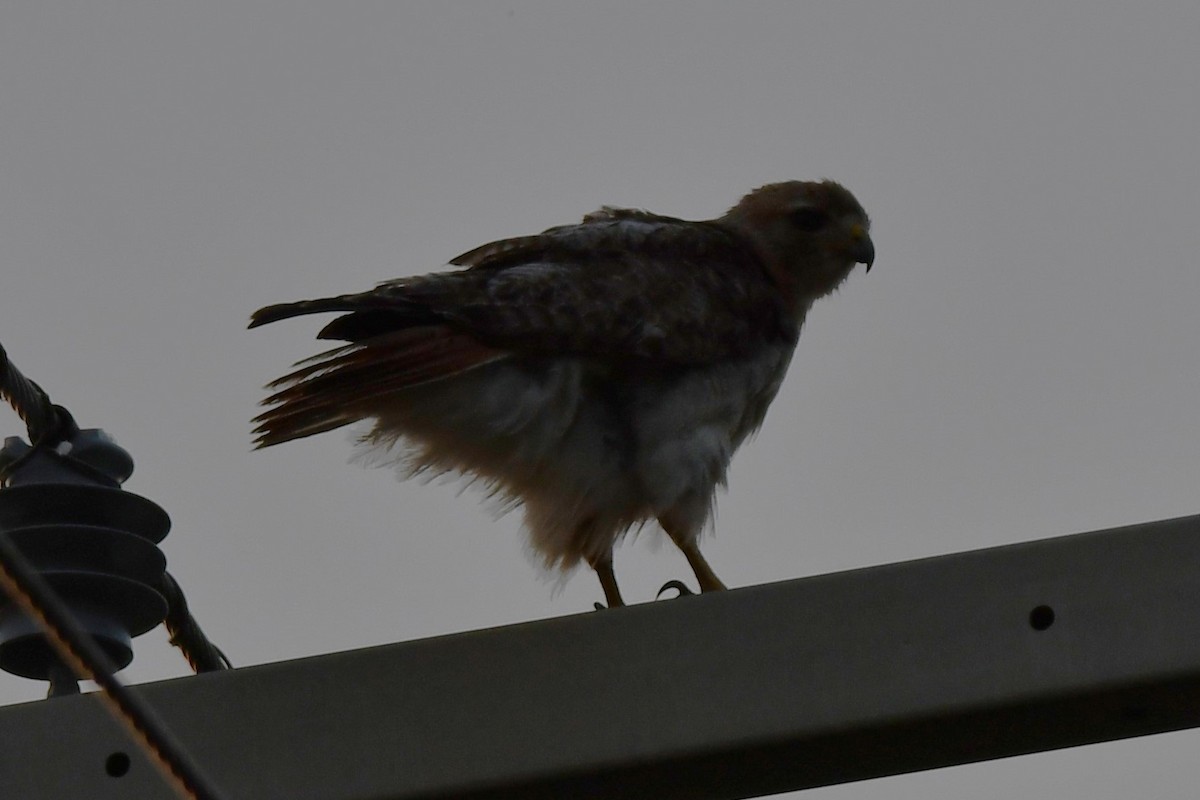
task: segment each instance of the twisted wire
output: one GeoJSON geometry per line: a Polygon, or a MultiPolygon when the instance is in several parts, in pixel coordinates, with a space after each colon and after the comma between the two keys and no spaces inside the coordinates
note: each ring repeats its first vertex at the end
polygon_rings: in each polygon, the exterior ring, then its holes
{"type": "Polygon", "coordinates": [[[199,673],[231,669],[232,666],[225,654],[208,639],[190,612],[181,588],[170,573],[164,572],[158,586],[159,592],[166,598],[168,605],[168,613],[164,623],[172,644],[178,647],[195,673],[199,673]]]}
{"type": "Polygon", "coordinates": [[[6,350],[0,344],[0,397],[6,400],[26,425],[31,443],[37,443],[60,426],[58,413],[41,387],[23,375],[9,359],[6,350]]]}

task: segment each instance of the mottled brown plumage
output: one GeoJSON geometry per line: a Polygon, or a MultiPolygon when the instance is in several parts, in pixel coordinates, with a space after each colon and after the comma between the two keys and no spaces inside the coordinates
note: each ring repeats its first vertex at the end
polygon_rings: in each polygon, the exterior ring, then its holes
{"type": "Polygon", "coordinates": [[[613,545],[631,527],[656,518],[688,557],[703,590],[724,588],[700,555],[696,542],[734,450],[760,423],[784,376],[809,306],[842,282],[855,264],[874,261],[867,216],[849,191],[828,182],[773,184],[752,192],[720,219],[694,222],[634,210],[603,208],[576,224],[483,245],[450,261],[465,269],[389,281],[368,292],[272,306],[256,311],[250,327],[311,312],[342,312],[318,336],[350,343],[311,359],[274,383],[267,410],[256,419],[259,446],[272,445],[371,418],[376,424],[362,440],[382,460],[413,471],[455,471],[481,480],[524,508],[532,545],[548,566],[571,569],[581,558],[597,569],[610,606],[622,603],[610,565],[613,545]]]}

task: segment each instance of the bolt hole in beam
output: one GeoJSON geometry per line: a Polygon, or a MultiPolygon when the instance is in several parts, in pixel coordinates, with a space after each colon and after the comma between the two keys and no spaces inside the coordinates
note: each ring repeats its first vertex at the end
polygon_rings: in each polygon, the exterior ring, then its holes
{"type": "Polygon", "coordinates": [[[1045,605],[1040,605],[1031,610],[1029,617],[1029,624],[1034,630],[1041,631],[1046,630],[1052,626],[1055,620],[1055,612],[1052,607],[1045,605]]]}
{"type": "Polygon", "coordinates": [[[113,753],[108,756],[105,762],[105,770],[108,775],[112,777],[122,777],[128,773],[131,765],[129,754],[119,751],[113,753]]]}

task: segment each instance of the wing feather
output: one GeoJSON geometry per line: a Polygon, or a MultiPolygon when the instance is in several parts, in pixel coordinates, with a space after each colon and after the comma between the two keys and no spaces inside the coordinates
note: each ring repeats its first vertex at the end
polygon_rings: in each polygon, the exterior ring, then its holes
{"type": "Polygon", "coordinates": [[[732,232],[713,223],[689,222],[639,211],[603,209],[583,224],[553,228],[543,234],[487,244],[454,259],[470,269],[397,280],[380,286],[375,292],[430,309],[450,326],[492,346],[529,354],[574,355],[602,359],[633,359],[681,365],[706,363],[744,354],[765,341],[796,337],[796,322],[752,248],[732,232]]]}

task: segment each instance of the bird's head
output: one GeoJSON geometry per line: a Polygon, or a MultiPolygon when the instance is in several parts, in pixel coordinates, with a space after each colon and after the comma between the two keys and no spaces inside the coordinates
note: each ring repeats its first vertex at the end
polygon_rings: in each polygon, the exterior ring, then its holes
{"type": "Polygon", "coordinates": [[[865,211],[852,194],[839,184],[831,181],[813,182],[792,181],[763,186],[748,194],[716,222],[748,240],[797,313],[802,315],[813,301],[833,291],[842,283],[856,264],[863,263],[869,271],[874,260],[874,247],[869,235],[870,221],[865,211]]]}

